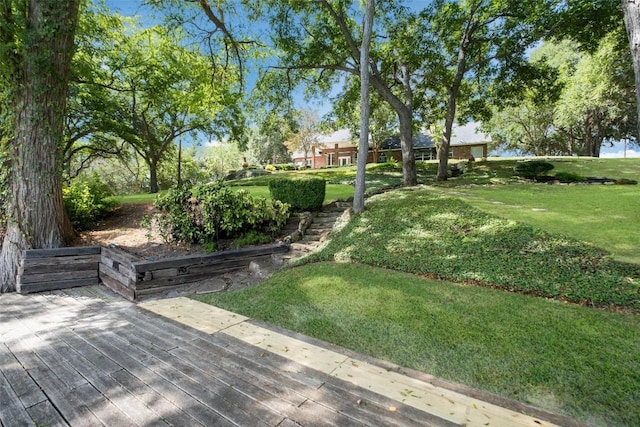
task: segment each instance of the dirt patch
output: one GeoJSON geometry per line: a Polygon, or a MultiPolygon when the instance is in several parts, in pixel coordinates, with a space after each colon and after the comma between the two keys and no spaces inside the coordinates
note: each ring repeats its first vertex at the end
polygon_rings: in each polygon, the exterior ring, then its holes
{"type": "Polygon", "coordinates": [[[152,215],[158,212],[151,203],[125,203],[116,209],[93,230],[80,233],[72,246],[90,246],[97,245],[104,246],[115,245],[128,252],[150,259],[178,256],[202,253],[203,249],[198,245],[192,245],[188,247],[182,245],[170,244],[164,241],[157,231],[142,226],[141,223],[145,216],[152,215]]]}

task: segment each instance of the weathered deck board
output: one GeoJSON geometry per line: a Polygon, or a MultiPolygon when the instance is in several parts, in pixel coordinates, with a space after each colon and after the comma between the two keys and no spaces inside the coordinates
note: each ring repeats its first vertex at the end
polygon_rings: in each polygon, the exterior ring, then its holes
{"type": "Polygon", "coordinates": [[[400,426],[452,426],[450,422],[325,373],[216,330],[206,333],[154,314],[127,301],[100,285],[33,295],[0,295],[0,425],[107,426],[193,426],[346,426],[369,425],[400,426]]]}

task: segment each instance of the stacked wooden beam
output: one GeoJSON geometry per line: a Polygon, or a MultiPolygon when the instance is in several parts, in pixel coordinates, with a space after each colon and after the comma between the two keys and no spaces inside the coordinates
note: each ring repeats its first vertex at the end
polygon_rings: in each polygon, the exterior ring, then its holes
{"type": "Polygon", "coordinates": [[[146,260],[115,247],[78,247],[32,250],[25,251],[22,263],[19,267],[17,291],[21,293],[35,292],[98,284],[100,281],[108,287],[132,301],[142,296],[158,293],[177,288],[183,285],[204,280],[227,273],[247,268],[252,261],[289,251],[289,244],[273,244],[203,255],[185,256],[152,261],[146,260]]]}
{"type": "Polygon", "coordinates": [[[99,284],[98,271],[101,251],[101,247],[67,247],[69,248],[46,249],[28,250],[24,251],[17,278],[17,293],[28,293],[99,284]]]}
{"type": "Polygon", "coordinates": [[[132,263],[133,271],[137,279],[135,286],[135,297],[157,293],[176,288],[186,284],[201,281],[218,275],[243,269],[248,267],[251,261],[289,251],[289,246],[285,243],[268,245],[214,253],[205,255],[187,256],[163,259],[158,261],[140,261],[132,263]]]}
{"type": "Polygon", "coordinates": [[[136,299],[136,288],[137,276],[133,268],[133,263],[142,260],[137,256],[124,251],[116,247],[103,247],[102,250],[99,271],[100,280],[109,288],[132,301],[136,299]]]}

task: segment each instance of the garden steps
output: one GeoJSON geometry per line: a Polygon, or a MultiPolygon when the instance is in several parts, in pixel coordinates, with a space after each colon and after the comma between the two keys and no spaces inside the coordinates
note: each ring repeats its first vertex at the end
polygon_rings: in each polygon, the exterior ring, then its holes
{"type": "MultiPolygon", "coordinates": [[[[290,262],[307,255],[317,249],[327,238],[333,229],[337,221],[341,218],[345,211],[352,207],[352,202],[334,202],[323,207],[322,211],[313,214],[312,222],[304,232],[301,240],[290,243],[290,252],[279,256],[284,262],[290,262]]],[[[298,225],[300,221],[300,217],[293,217],[283,229],[286,235],[290,235],[298,230],[298,225]]]]}

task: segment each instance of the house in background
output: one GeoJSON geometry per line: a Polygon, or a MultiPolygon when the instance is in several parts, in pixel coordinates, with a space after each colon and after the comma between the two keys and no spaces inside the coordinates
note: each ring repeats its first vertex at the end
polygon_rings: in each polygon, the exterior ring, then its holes
{"type": "MultiPolygon", "coordinates": [[[[294,163],[299,166],[305,164],[309,167],[314,168],[344,166],[356,163],[358,147],[358,141],[351,138],[349,130],[343,129],[318,138],[318,143],[312,153],[308,153],[305,163],[304,153],[299,152],[293,153],[294,163]]],[[[449,159],[479,159],[487,157],[490,137],[477,131],[477,123],[471,123],[454,128],[449,154],[449,159]]],[[[414,136],[414,153],[417,161],[435,160],[437,152],[435,144],[430,135],[419,133],[414,136]]],[[[387,139],[379,150],[379,157],[378,162],[386,162],[391,156],[401,163],[402,159],[399,135],[387,139]]],[[[370,148],[367,163],[373,162],[373,153],[370,148]]]]}
{"type": "Polygon", "coordinates": [[[306,161],[303,152],[297,151],[292,154],[293,161],[296,166],[306,165],[307,167],[314,168],[345,166],[355,163],[358,148],[357,141],[353,140],[349,129],[342,129],[327,135],[322,135],[318,137],[318,142],[312,153],[307,153],[306,161]]]}
{"type": "MultiPolygon", "coordinates": [[[[486,158],[488,154],[488,144],[491,140],[489,135],[478,132],[477,123],[470,123],[463,126],[456,126],[453,130],[453,134],[448,155],[449,159],[479,159],[486,158]]],[[[415,159],[419,161],[432,160],[437,160],[437,149],[434,141],[431,135],[420,133],[414,136],[413,144],[415,159]]],[[[383,143],[380,149],[380,162],[384,162],[391,156],[400,162],[402,158],[399,135],[388,139],[383,143]]]]}

